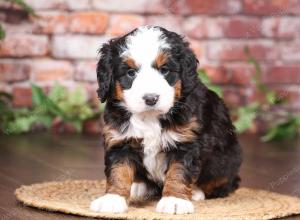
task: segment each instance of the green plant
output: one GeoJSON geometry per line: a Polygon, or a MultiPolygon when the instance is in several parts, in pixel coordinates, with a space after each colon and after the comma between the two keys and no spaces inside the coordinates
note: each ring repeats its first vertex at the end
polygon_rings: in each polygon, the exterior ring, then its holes
{"type": "Polygon", "coordinates": [[[29,131],[31,129],[31,125],[36,123],[40,120],[38,116],[34,111],[30,111],[28,108],[14,109],[12,106],[12,101],[13,97],[9,94],[4,92],[0,92],[0,119],[1,127],[0,127],[3,132],[7,134],[14,133],[20,133],[29,131]]]}
{"type": "MultiPolygon", "coordinates": [[[[29,15],[36,16],[35,12],[34,11],[24,0],[3,0],[6,2],[10,3],[14,5],[18,5],[21,9],[28,13],[29,15]]],[[[5,31],[2,25],[0,23],[0,40],[4,39],[5,37],[5,31]]]]}
{"type": "Polygon", "coordinates": [[[221,87],[216,85],[212,83],[210,79],[204,69],[200,69],[199,71],[198,69],[198,76],[203,83],[211,90],[215,92],[215,93],[219,95],[218,96],[222,98],[223,96],[223,92],[221,87]]]}
{"type": "Polygon", "coordinates": [[[262,137],[262,141],[267,141],[276,140],[281,141],[287,139],[291,139],[297,136],[299,127],[300,127],[300,116],[291,115],[286,121],[276,124],[275,126],[270,128],[266,134],[262,137]]]}
{"type": "MultiPolygon", "coordinates": [[[[290,113],[284,110],[279,110],[273,111],[275,109],[288,101],[285,96],[277,96],[275,92],[262,82],[262,71],[261,67],[259,63],[251,53],[247,47],[245,47],[245,53],[248,59],[248,63],[252,64],[255,68],[255,72],[251,80],[255,90],[260,98],[255,100],[248,104],[244,106],[239,107],[236,109],[232,109],[231,113],[234,119],[234,125],[238,133],[242,133],[250,129],[254,124],[256,120],[262,120],[266,124],[268,128],[266,132],[261,139],[263,141],[270,141],[275,140],[279,141],[292,138],[297,136],[300,125],[300,116],[290,113]]],[[[218,86],[213,84],[204,69],[198,70],[198,75],[202,82],[210,89],[215,92],[221,97],[223,96],[222,88],[218,86]]]]}
{"type": "Polygon", "coordinates": [[[82,125],[85,120],[99,116],[100,114],[99,108],[94,110],[89,103],[86,92],[82,87],[77,87],[74,91],[70,91],[60,85],[56,84],[50,92],[48,96],[45,94],[41,88],[35,85],[32,85],[32,93],[33,103],[36,108],[44,109],[44,115],[52,118],[53,119],[57,117],[61,119],[64,122],[72,124],[76,129],[79,133],[82,129],[82,125]]]}
{"type": "Polygon", "coordinates": [[[37,85],[32,85],[32,108],[13,109],[11,102],[13,97],[9,94],[1,92],[0,95],[0,117],[1,129],[3,133],[12,134],[17,134],[27,132],[36,127],[50,128],[52,126],[54,119],[58,118],[63,123],[67,123],[73,125],[77,132],[81,132],[83,123],[89,119],[98,118],[103,110],[103,106],[99,104],[99,106],[92,106],[88,99],[86,91],[81,87],[77,87],[74,91],[70,91],[58,84],[55,84],[48,95],[37,85]]]}
{"type": "Polygon", "coordinates": [[[253,125],[255,120],[259,118],[264,121],[264,123],[268,124],[268,129],[264,136],[262,137],[262,141],[282,140],[286,139],[290,139],[294,137],[298,134],[298,130],[300,125],[300,116],[298,116],[283,110],[279,111],[273,111],[274,108],[281,105],[288,100],[284,97],[280,97],[276,95],[277,94],[261,82],[262,71],[260,65],[253,55],[252,55],[247,47],[245,49],[245,53],[247,57],[250,64],[254,65],[255,69],[255,73],[252,78],[252,81],[258,94],[262,98],[251,103],[245,106],[239,107],[234,113],[237,119],[234,123],[238,133],[242,133],[249,129],[253,125]]]}

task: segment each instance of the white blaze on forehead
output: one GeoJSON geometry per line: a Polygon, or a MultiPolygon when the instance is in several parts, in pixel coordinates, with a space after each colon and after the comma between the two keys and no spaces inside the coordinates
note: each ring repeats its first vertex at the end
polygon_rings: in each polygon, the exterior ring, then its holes
{"type": "Polygon", "coordinates": [[[171,47],[167,44],[162,32],[159,28],[146,26],[145,27],[141,27],[136,30],[133,34],[127,37],[126,42],[126,47],[127,47],[123,53],[122,56],[126,56],[130,57],[135,60],[136,64],[142,65],[151,64],[155,59],[159,53],[162,49],[170,48],[171,47]]]}

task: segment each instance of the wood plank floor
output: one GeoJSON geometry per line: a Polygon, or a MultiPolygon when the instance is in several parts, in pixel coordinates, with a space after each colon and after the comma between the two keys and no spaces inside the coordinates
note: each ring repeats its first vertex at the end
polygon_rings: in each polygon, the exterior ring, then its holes
{"type": "MultiPolygon", "coordinates": [[[[104,178],[103,169],[103,149],[100,138],[72,135],[55,136],[50,134],[42,133],[17,136],[0,136],[0,220],[18,219],[43,220],[58,219],[62,220],[77,219],[88,219],[79,217],[55,213],[51,213],[23,206],[17,202],[14,196],[14,189],[23,184],[29,184],[46,181],[61,181],[69,179],[100,179],[104,178]]],[[[262,144],[256,136],[242,136],[240,140],[243,147],[244,155],[244,162],[241,170],[242,186],[252,187],[264,189],[296,196],[300,196],[300,139],[289,142],[283,143],[262,144]]],[[[293,220],[300,219],[297,215],[286,219],[293,220]]]]}

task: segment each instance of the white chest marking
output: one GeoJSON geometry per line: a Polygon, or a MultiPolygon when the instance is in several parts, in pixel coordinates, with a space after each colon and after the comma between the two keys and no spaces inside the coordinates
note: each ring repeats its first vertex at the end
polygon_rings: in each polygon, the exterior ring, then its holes
{"type": "Polygon", "coordinates": [[[137,116],[133,115],[130,120],[130,124],[127,131],[126,136],[130,137],[143,138],[142,144],[144,153],[143,163],[145,167],[151,176],[148,177],[157,180],[164,181],[165,177],[165,173],[167,166],[165,158],[165,153],[161,152],[163,148],[163,142],[167,142],[162,140],[163,138],[161,128],[159,121],[156,116],[148,115],[145,117],[137,116]]]}
{"type": "Polygon", "coordinates": [[[138,138],[142,139],[142,144],[144,156],[143,159],[143,163],[150,175],[149,178],[152,178],[153,180],[164,181],[165,177],[165,173],[167,166],[164,150],[176,147],[176,142],[181,142],[185,140],[185,137],[181,133],[173,131],[174,130],[162,131],[162,130],[157,114],[152,114],[148,113],[143,115],[141,114],[133,114],[130,119],[129,124],[126,130],[122,134],[118,131],[113,129],[109,131],[111,136],[111,140],[115,141],[133,138],[138,138]]]}

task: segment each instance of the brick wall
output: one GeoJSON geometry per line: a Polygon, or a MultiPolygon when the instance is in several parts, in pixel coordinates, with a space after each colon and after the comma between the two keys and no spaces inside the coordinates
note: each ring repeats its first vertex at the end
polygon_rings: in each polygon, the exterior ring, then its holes
{"type": "Polygon", "coordinates": [[[22,106],[30,104],[30,81],[45,87],[52,86],[54,81],[58,81],[71,88],[79,84],[84,85],[93,95],[96,87],[95,63],[99,46],[109,38],[123,34],[138,26],[147,24],[163,26],[186,36],[190,41],[192,46],[200,61],[200,67],[205,68],[215,83],[221,84],[224,89],[226,102],[232,106],[249,102],[255,98],[255,92],[250,82],[250,78],[255,69],[245,61],[244,47],[248,46],[253,55],[262,63],[263,73],[263,81],[280,93],[280,96],[289,96],[291,101],[287,108],[299,111],[300,105],[300,0],[210,0],[206,1],[194,0],[78,0],[26,0],[35,9],[39,17],[26,19],[25,14],[1,2],[0,18],[7,32],[7,37],[0,45],[0,89],[10,91],[15,95],[15,106],[22,106]]]}

